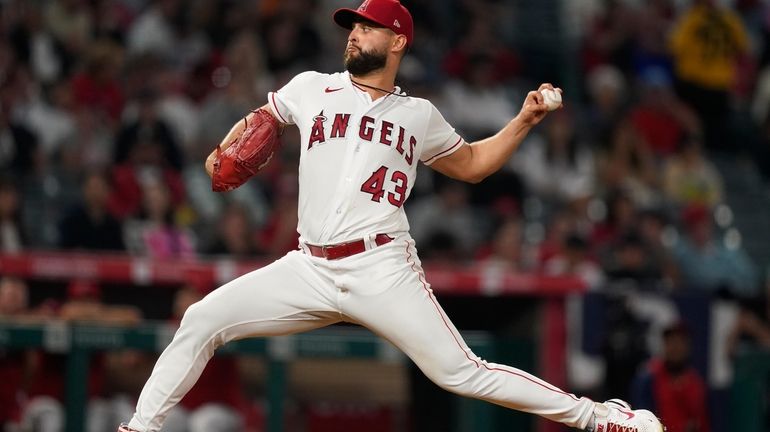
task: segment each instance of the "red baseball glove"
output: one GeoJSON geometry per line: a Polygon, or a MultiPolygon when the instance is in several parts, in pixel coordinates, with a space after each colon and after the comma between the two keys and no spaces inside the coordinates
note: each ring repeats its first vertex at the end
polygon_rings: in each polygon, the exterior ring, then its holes
{"type": "Polygon", "coordinates": [[[255,110],[251,123],[245,118],[246,127],[242,134],[231,143],[223,152],[218,145],[216,159],[213,166],[212,189],[217,192],[228,191],[236,189],[268,164],[280,144],[279,135],[280,128],[279,123],[275,117],[264,109],[255,110]]]}

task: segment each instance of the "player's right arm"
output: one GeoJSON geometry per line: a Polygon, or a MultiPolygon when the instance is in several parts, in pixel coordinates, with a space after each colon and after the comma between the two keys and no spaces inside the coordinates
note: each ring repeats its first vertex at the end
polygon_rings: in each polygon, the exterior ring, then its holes
{"type": "MultiPolygon", "coordinates": [[[[229,147],[244,131],[247,123],[242,120],[237,121],[221,142],[218,147],[213,150],[207,158],[205,162],[205,168],[207,173],[211,178],[213,175],[214,163],[217,157],[217,151],[223,151],[229,147]]],[[[275,117],[272,109],[266,104],[259,109],[263,109],[275,117]]],[[[247,122],[251,122],[255,112],[250,112],[245,118],[247,122]]]]}
{"type": "Polygon", "coordinates": [[[448,155],[437,160],[431,164],[432,168],[451,178],[471,183],[477,183],[500,169],[508,160],[533,127],[539,123],[548,113],[541,91],[546,88],[553,89],[552,84],[542,84],[538,90],[529,92],[518,115],[496,134],[485,139],[468,144],[463,144],[459,149],[448,155]]]}

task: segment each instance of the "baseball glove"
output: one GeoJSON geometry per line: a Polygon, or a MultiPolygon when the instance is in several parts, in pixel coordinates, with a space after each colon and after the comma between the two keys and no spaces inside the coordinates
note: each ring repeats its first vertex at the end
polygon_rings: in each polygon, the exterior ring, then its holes
{"type": "Polygon", "coordinates": [[[251,122],[244,118],[246,126],[242,134],[233,141],[230,146],[223,150],[218,146],[216,159],[213,164],[212,189],[217,192],[228,191],[235,189],[244,183],[268,164],[280,144],[279,133],[280,127],[276,118],[264,109],[255,110],[251,122]]]}

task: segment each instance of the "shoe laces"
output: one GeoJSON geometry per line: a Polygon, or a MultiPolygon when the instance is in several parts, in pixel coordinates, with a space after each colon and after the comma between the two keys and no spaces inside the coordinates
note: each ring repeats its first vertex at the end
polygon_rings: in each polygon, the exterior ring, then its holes
{"type": "Polygon", "coordinates": [[[638,428],[633,426],[629,426],[618,424],[612,422],[608,422],[607,425],[607,432],[638,432],[638,428]]]}

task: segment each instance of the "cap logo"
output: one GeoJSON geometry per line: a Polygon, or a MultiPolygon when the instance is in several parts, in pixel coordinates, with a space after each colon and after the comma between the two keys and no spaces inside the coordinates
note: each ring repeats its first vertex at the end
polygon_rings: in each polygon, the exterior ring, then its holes
{"type": "Polygon", "coordinates": [[[393,25],[398,28],[401,28],[401,26],[398,20],[397,19],[395,20],[393,25]]]}
{"type": "Polygon", "coordinates": [[[363,12],[367,10],[368,4],[370,0],[365,0],[360,6],[358,9],[359,11],[363,12]]]}

